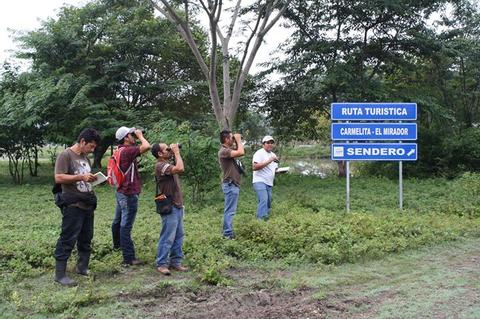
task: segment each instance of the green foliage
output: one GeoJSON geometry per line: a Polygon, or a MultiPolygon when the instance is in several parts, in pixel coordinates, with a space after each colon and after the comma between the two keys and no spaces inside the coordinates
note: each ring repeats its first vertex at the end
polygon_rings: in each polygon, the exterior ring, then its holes
{"type": "MultiPolygon", "coordinates": [[[[467,237],[479,237],[480,215],[480,175],[468,173],[452,181],[441,179],[420,180],[412,179],[405,180],[405,208],[403,212],[396,210],[397,192],[396,182],[383,178],[353,178],[351,182],[352,192],[352,214],[344,213],[344,180],[322,179],[292,175],[280,175],[276,180],[271,218],[267,222],[255,220],[256,198],[248,180],[242,185],[238,210],[234,223],[237,236],[236,240],[223,240],[221,236],[223,209],[223,195],[219,189],[206,193],[203,205],[186,199],[184,254],[186,264],[193,270],[187,278],[211,285],[234,285],[228,270],[241,265],[278,267],[282,268],[301,265],[353,263],[367,259],[375,259],[389,254],[467,237]]],[[[154,189],[153,181],[145,181],[139,204],[139,210],[133,231],[138,258],[148,261],[144,269],[123,269],[121,253],[112,249],[110,228],[114,207],[114,192],[108,185],[96,187],[99,203],[95,216],[95,230],[91,268],[96,275],[95,281],[81,279],[80,287],[59,290],[53,283],[52,274],[54,265],[53,252],[59,233],[60,213],[54,205],[49,185],[33,184],[20,186],[0,185],[0,191],[4,194],[0,209],[4,215],[0,222],[0,297],[18,313],[64,314],[74,317],[84,308],[136,295],[164,296],[165,289],[157,286],[162,279],[151,280],[154,273],[153,266],[161,223],[151,196],[154,189]],[[42,292],[31,295],[27,293],[28,278],[41,282],[42,292]]],[[[67,270],[74,270],[75,251],[67,270]]],[[[49,169],[43,175],[50,176],[51,168],[46,164],[42,169],[49,169]]],[[[174,126],[167,120],[163,126],[174,126]]],[[[178,127],[182,133],[184,124],[178,127]]],[[[176,138],[166,134],[164,138],[176,138]]],[[[187,191],[193,186],[186,184],[187,191]]]]}
{"type": "MultiPolygon", "coordinates": [[[[480,11],[474,1],[360,1],[313,1],[295,0],[287,11],[286,17],[294,31],[290,40],[285,46],[286,57],[283,61],[271,64],[272,69],[283,74],[282,81],[266,89],[264,110],[278,134],[286,140],[319,140],[326,143],[328,139],[321,118],[329,118],[330,104],[336,102],[414,102],[418,103],[419,141],[419,161],[406,167],[407,176],[429,176],[433,173],[443,176],[454,176],[463,171],[479,168],[475,161],[477,150],[470,143],[478,133],[474,133],[480,120],[479,77],[479,31],[480,11]],[[436,16],[442,16],[440,20],[432,24],[431,19],[436,16]]],[[[391,172],[392,163],[368,165],[366,171],[381,174],[391,172]]]]}
{"type": "MultiPolygon", "coordinates": [[[[216,177],[219,176],[219,169],[216,154],[218,150],[218,141],[212,137],[214,130],[214,122],[210,127],[206,126],[201,129],[194,130],[191,123],[186,121],[178,125],[176,121],[167,119],[160,121],[154,125],[152,129],[148,131],[148,138],[152,145],[157,142],[169,144],[174,143],[178,143],[182,144],[181,153],[184,163],[185,171],[182,175],[182,179],[190,185],[191,195],[191,200],[200,204],[206,191],[210,191],[216,186],[218,181],[216,177]]],[[[153,156],[149,156],[144,168],[150,170],[150,174],[154,174],[154,166],[156,161],[153,156]]]]}
{"type": "MultiPolygon", "coordinates": [[[[435,174],[450,178],[456,177],[460,175],[464,172],[474,172],[480,170],[480,147],[478,143],[480,139],[480,130],[477,128],[467,128],[462,130],[458,133],[445,134],[445,131],[422,130],[424,127],[420,127],[419,141],[420,147],[420,161],[416,162],[404,162],[403,166],[405,176],[427,178],[435,174]]],[[[394,162],[366,162],[361,165],[361,173],[377,176],[387,176],[391,178],[398,178],[398,163],[394,162]]]]}
{"type": "Polygon", "coordinates": [[[25,174],[24,171],[28,165],[30,176],[36,176],[38,168],[38,152],[44,141],[45,124],[42,119],[42,111],[37,109],[28,97],[27,91],[32,87],[31,76],[27,74],[19,74],[17,70],[9,65],[5,64],[1,73],[3,80],[0,84],[0,111],[3,115],[0,120],[0,156],[6,156],[8,159],[10,175],[15,183],[22,183],[25,174]]]}
{"type": "MultiPolygon", "coordinates": [[[[166,20],[154,16],[150,1],[123,1],[95,0],[81,7],[62,7],[56,17],[43,22],[41,27],[18,37],[22,49],[17,56],[33,61],[31,70],[21,75],[28,80],[25,84],[18,79],[11,85],[8,76],[4,76],[0,86],[12,91],[22,86],[21,94],[7,95],[0,101],[0,111],[7,107],[21,114],[20,123],[35,133],[41,141],[71,144],[84,127],[93,127],[101,131],[102,143],[95,149],[94,166],[100,166],[103,155],[114,141],[115,130],[122,125],[149,127],[159,119],[167,116],[172,118],[193,119],[210,107],[204,96],[207,90],[197,64],[188,47],[181,39],[174,26],[166,20]]],[[[192,22],[192,29],[201,50],[205,49],[206,35],[192,22]]],[[[28,134],[15,134],[22,137],[28,134]]]]}

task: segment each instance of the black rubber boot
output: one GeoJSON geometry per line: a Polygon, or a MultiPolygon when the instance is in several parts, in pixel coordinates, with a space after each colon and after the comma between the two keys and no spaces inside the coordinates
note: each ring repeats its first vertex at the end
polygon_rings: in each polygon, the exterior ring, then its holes
{"type": "Polygon", "coordinates": [[[59,283],[64,286],[76,286],[77,282],[71,279],[66,275],[66,271],[67,261],[58,261],[57,259],[56,263],[55,272],[55,281],[59,283]]]}
{"type": "Polygon", "coordinates": [[[76,272],[81,275],[85,276],[89,276],[88,265],[89,265],[90,253],[79,253],[78,256],[77,264],[76,268],[76,272]]]}

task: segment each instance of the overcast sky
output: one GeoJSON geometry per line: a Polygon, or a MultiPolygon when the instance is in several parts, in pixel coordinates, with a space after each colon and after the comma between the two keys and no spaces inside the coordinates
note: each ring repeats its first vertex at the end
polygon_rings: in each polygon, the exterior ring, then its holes
{"type": "MultiPolygon", "coordinates": [[[[86,0],[3,0],[0,12],[0,65],[7,59],[10,59],[16,46],[12,38],[12,34],[8,29],[23,31],[29,31],[37,29],[40,26],[41,22],[49,17],[55,17],[59,8],[65,4],[69,5],[82,6],[89,1],[86,0]]],[[[279,43],[288,37],[289,33],[277,27],[271,30],[267,35],[266,42],[260,49],[255,60],[256,63],[267,61],[271,61],[274,56],[271,52],[277,47],[279,43]]],[[[251,68],[253,72],[259,71],[258,67],[251,68]]]]}
{"type": "Polygon", "coordinates": [[[12,55],[11,50],[15,49],[16,47],[13,41],[11,32],[7,29],[12,29],[22,31],[29,31],[34,30],[40,26],[40,22],[50,17],[54,17],[58,11],[59,8],[64,4],[79,6],[83,5],[87,1],[81,0],[4,0],[2,3],[2,8],[0,11],[0,63],[1,63],[12,55]]]}

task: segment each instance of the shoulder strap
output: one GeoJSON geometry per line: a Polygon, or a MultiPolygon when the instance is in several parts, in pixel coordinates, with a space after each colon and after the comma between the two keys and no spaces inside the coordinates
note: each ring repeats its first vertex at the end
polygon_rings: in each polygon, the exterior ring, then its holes
{"type": "MultiPolygon", "coordinates": [[[[134,183],[133,182],[134,176],[134,160],[125,172],[124,173],[120,165],[120,164],[117,163],[118,167],[123,174],[126,175],[131,171],[131,175],[130,182],[134,183]]],[[[124,147],[120,148],[117,148],[118,152],[118,156],[119,162],[121,159],[121,155],[124,148],[124,147]]]]}

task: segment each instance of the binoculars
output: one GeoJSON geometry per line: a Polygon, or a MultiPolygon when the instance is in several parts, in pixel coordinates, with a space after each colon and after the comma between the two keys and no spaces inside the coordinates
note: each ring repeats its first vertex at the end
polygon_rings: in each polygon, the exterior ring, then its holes
{"type": "MultiPolygon", "coordinates": [[[[139,128],[134,128],[137,130],[139,130],[143,133],[141,134],[145,133],[145,129],[143,128],[137,127],[139,128]]],[[[134,138],[138,138],[134,132],[132,134],[136,137],[134,138]]]]}
{"type": "MultiPolygon", "coordinates": [[[[182,148],[182,144],[178,143],[177,144],[178,148],[181,149],[182,148]]],[[[171,151],[171,148],[169,147],[166,148],[167,151],[171,151]]]]}

